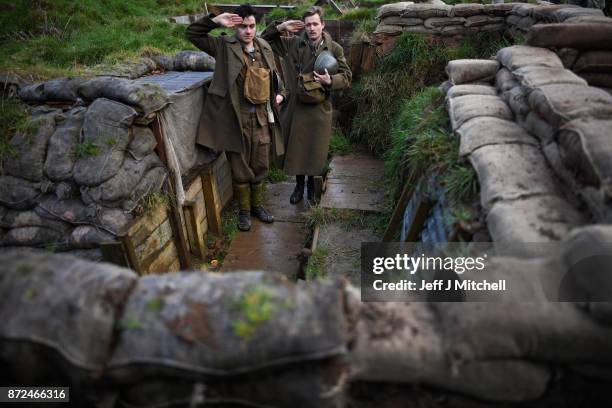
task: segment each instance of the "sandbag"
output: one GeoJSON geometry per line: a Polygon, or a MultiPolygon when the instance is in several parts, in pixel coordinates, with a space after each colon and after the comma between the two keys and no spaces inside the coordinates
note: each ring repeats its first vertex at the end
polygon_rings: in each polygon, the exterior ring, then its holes
{"type": "Polygon", "coordinates": [[[53,229],[40,226],[28,226],[26,227],[12,228],[5,233],[0,241],[0,246],[17,246],[40,247],[47,247],[51,245],[57,245],[62,246],[64,239],[64,233],[53,229]]]}
{"type": "Polygon", "coordinates": [[[464,123],[471,119],[478,117],[490,116],[508,120],[513,120],[513,115],[510,109],[498,96],[476,95],[466,95],[449,99],[447,103],[452,129],[456,130],[464,123]]]}
{"type": "Polygon", "coordinates": [[[72,174],[72,170],[77,158],[77,145],[80,141],[81,132],[85,116],[86,108],[80,107],[72,110],[56,118],[57,128],[49,140],[44,170],[48,178],[54,181],[63,181],[71,178],[72,174]]]}
{"type": "Polygon", "coordinates": [[[81,195],[83,202],[87,204],[98,203],[110,207],[116,207],[120,205],[122,201],[132,194],[140,181],[148,170],[154,167],[159,167],[163,166],[157,154],[151,153],[141,160],[137,161],[131,157],[126,157],[120,169],[114,176],[97,186],[93,187],[81,187],[81,195]]]}
{"type": "Polygon", "coordinates": [[[568,9],[572,8],[577,9],[582,9],[576,5],[566,4],[553,4],[549,5],[540,5],[530,10],[530,14],[535,20],[551,23],[560,22],[556,14],[560,9],[568,9]]]}
{"type": "Polygon", "coordinates": [[[572,16],[565,19],[564,22],[565,24],[586,23],[599,24],[597,23],[606,24],[612,23],[609,17],[594,15],[582,15],[572,16]]]}
{"type": "Polygon", "coordinates": [[[538,66],[525,66],[514,71],[513,74],[519,80],[523,86],[530,88],[535,88],[551,84],[573,84],[586,86],[587,82],[569,70],[562,68],[553,68],[538,66]]]}
{"type": "Polygon", "coordinates": [[[448,26],[441,27],[440,31],[440,35],[445,36],[460,36],[464,35],[470,30],[462,25],[450,25],[448,26]]]}
{"type": "Polygon", "coordinates": [[[513,71],[519,68],[530,65],[536,65],[554,68],[563,68],[563,65],[555,53],[547,49],[520,45],[513,46],[504,48],[498,51],[496,58],[501,64],[509,70],[513,71]]]}
{"type": "Polygon", "coordinates": [[[571,48],[563,48],[556,51],[563,65],[567,69],[571,69],[575,63],[579,55],[579,51],[575,49],[571,48]]]}
{"type": "Polygon", "coordinates": [[[419,18],[411,18],[396,16],[390,16],[383,18],[379,23],[385,25],[408,26],[417,26],[423,24],[424,20],[419,18]]]}
{"type": "Polygon", "coordinates": [[[451,9],[449,13],[449,17],[467,17],[485,13],[484,12],[484,6],[481,4],[455,4],[451,9]]]}
{"type": "Polygon", "coordinates": [[[59,78],[40,83],[37,83],[23,87],[20,92],[20,98],[26,102],[33,103],[58,102],[75,102],[78,97],[77,93],[77,89],[86,79],[78,77],[76,78],[59,78]]]}
{"type": "Polygon", "coordinates": [[[78,158],[73,169],[74,180],[80,185],[91,186],[97,185],[113,177],[119,169],[124,159],[125,150],[129,143],[131,136],[129,130],[137,111],[126,105],[100,97],[92,103],[86,113],[83,129],[83,145],[89,145],[94,151],[85,152],[78,158]]]}
{"type": "Polygon", "coordinates": [[[569,84],[553,84],[551,85],[545,85],[534,90],[529,94],[528,101],[530,106],[538,115],[549,123],[554,128],[558,128],[567,122],[577,118],[589,116],[606,118],[612,116],[612,97],[606,92],[593,87],[569,84]]]}
{"type": "Polygon", "coordinates": [[[608,196],[612,198],[612,132],[612,119],[579,118],[569,122],[559,129],[556,138],[559,145],[563,160],[570,170],[575,172],[577,176],[583,183],[602,188],[608,196]]]}
{"type": "Polygon", "coordinates": [[[447,80],[441,83],[438,88],[442,93],[446,95],[448,92],[453,86],[453,84],[449,81],[447,80]]]}
{"type": "Polygon", "coordinates": [[[99,248],[101,243],[109,243],[115,241],[114,235],[93,226],[86,225],[82,225],[74,228],[68,239],[68,247],[76,249],[84,249],[99,248]]]}
{"type": "Polygon", "coordinates": [[[538,6],[536,4],[522,3],[521,3],[512,8],[511,13],[516,15],[523,16],[522,17],[531,15],[531,10],[538,6]]]}
{"type": "Polygon", "coordinates": [[[84,260],[95,262],[104,262],[105,260],[102,253],[100,249],[72,249],[66,251],[60,252],[64,255],[68,255],[80,258],[84,260]]]}
{"type": "Polygon", "coordinates": [[[145,118],[150,118],[155,112],[164,108],[169,102],[167,95],[158,85],[146,82],[135,81],[122,78],[106,77],[97,77],[82,84],[78,89],[79,94],[86,100],[90,101],[99,98],[107,98],[131,106],[137,110],[139,114],[145,118]]]}
{"type": "Polygon", "coordinates": [[[107,372],[109,378],[118,385],[149,381],[203,381],[215,387],[215,379],[230,383],[233,375],[243,375],[243,383],[249,383],[252,387],[229,387],[219,391],[234,394],[218,396],[263,405],[286,406],[288,402],[302,406],[337,406],[338,395],[326,392],[336,386],[342,372],[341,367],[330,367],[329,359],[346,354],[342,287],[338,283],[321,281],[296,287],[279,277],[261,272],[238,272],[230,274],[183,273],[141,277],[129,298],[121,319],[121,335],[110,359],[107,372]],[[281,377],[285,386],[276,388],[272,394],[267,387],[258,391],[259,376],[263,384],[270,384],[266,371],[308,367],[316,368],[316,376],[308,369],[301,376],[281,377]],[[313,385],[325,387],[317,389],[313,385]]]}
{"type": "Polygon", "coordinates": [[[175,70],[174,61],[174,57],[167,55],[153,55],[155,56],[151,56],[151,58],[155,63],[158,69],[162,69],[166,71],[171,71],[175,70]]]}
{"type": "Polygon", "coordinates": [[[494,87],[486,85],[480,85],[464,84],[462,85],[456,85],[451,87],[446,94],[446,98],[452,98],[460,96],[471,95],[496,95],[496,91],[494,87]]]}
{"type": "Polygon", "coordinates": [[[466,18],[465,27],[478,27],[487,25],[492,24],[499,24],[505,21],[503,17],[493,17],[482,14],[480,15],[473,15],[466,18]]]}
{"type": "Polygon", "coordinates": [[[215,60],[213,57],[202,51],[192,51],[184,50],[186,51],[181,51],[176,54],[174,60],[174,69],[180,71],[213,71],[215,66],[215,60]]]}
{"type": "Polygon", "coordinates": [[[590,86],[600,87],[603,88],[612,89],[612,73],[590,73],[586,72],[579,75],[587,81],[590,86]]]}
{"type": "Polygon", "coordinates": [[[542,120],[536,113],[532,111],[527,114],[524,121],[520,124],[532,134],[538,138],[542,145],[546,144],[553,140],[555,132],[555,129],[549,125],[546,121],[542,120]]]}
{"type": "MultiPolygon", "coordinates": [[[[374,34],[398,35],[400,35],[405,27],[397,25],[379,24],[376,28],[374,34]]],[[[423,27],[420,28],[423,29],[423,27]]]]}
{"type": "Polygon", "coordinates": [[[491,4],[484,4],[484,13],[497,16],[505,16],[509,14],[514,7],[522,3],[493,3],[491,4]]]}
{"type": "Polygon", "coordinates": [[[504,23],[500,22],[501,23],[491,23],[478,27],[479,31],[483,33],[490,32],[504,31],[506,27],[504,23]]]}
{"type": "Polygon", "coordinates": [[[416,4],[408,5],[402,13],[401,12],[402,17],[414,17],[418,18],[425,19],[433,17],[447,17],[452,7],[445,4],[436,4],[438,5],[430,4],[418,3],[416,4]]]}
{"type": "Polygon", "coordinates": [[[143,76],[157,69],[157,64],[153,59],[146,57],[142,57],[136,61],[130,61],[117,64],[96,74],[100,76],[124,78],[130,80],[132,80],[143,76]]]}
{"type": "Polygon", "coordinates": [[[452,368],[450,357],[444,351],[443,342],[439,334],[441,330],[437,317],[427,303],[414,302],[410,303],[382,302],[360,303],[358,291],[355,295],[356,321],[353,336],[355,340],[351,352],[351,380],[413,384],[424,384],[447,390],[455,391],[489,401],[520,401],[536,398],[545,391],[550,374],[546,368],[530,363],[515,361],[481,361],[452,368]]]}
{"type": "Polygon", "coordinates": [[[94,376],[102,371],[111,348],[116,319],[131,288],[135,283],[137,277],[132,271],[112,265],[84,261],[74,257],[35,251],[12,251],[0,254],[0,263],[3,267],[3,272],[0,276],[0,359],[3,365],[3,371],[15,373],[18,377],[11,379],[17,383],[23,378],[49,383],[67,373],[74,380],[78,379],[91,383],[94,376]],[[50,373],[50,378],[34,378],[41,373],[50,373]]]}
{"type": "Polygon", "coordinates": [[[526,40],[527,44],[538,47],[561,48],[575,48],[581,50],[612,50],[612,43],[609,38],[612,38],[612,24],[586,23],[558,24],[546,24],[534,26],[527,35],[526,40]]]}
{"type": "Polygon", "coordinates": [[[470,154],[469,158],[478,176],[481,192],[480,197],[483,208],[488,211],[495,202],[501,200],[513,200],[538,194],[561,195],[560,189],[553,174],[548,166],[538,147],[525,144],[499,144],[481,147],[470,154]]]}
{"type": "Polygon", "coordinates": [[[565,199],[559,196],[549,195],[540,195],[513,201],[501,201],[494,203],[486,218],[487,226],[496,247],[509,248],[520,242],[528,243],[556,241],[565,238],[571,230],[588,222],[588,216],[580,212],[565,199]]]}
{"type": "Polygon", "coordinates": [[[494,117],[483,117],[479,118],[475,118],[466,122],[455,131],[460,138],[460,146],[459,153],[460,157],[464,157],[470,154],[478,148],[489,145],[502,144],[527,144],[538,147],[540,143],[514,122],[494,117]]]}
{"type": "Polygon", "coordinates": [[[414,2],[401,2],[382,5],[378,10],[376,18],[381,19],[388,16],[398,16],[402,15],[403,11],[410,5],[414,5],[414,2]]]}
{"type": "Polygon", "coordinates": [[[36,183],[15,177],[3,175],[0,175],[0,204],[12,209],[21,210],[26,210],[35,207],[39,196],[44,192],[51,189],[50,183],[36,183]]]}
{"type": "Polygon", "coordinates": [[[0,208],[0,228],[6,228],[8,229],[26,227],[44,227],[65,234],[71,227],[70,225],[64,222],[56,220],[52,220],[41,216],[34,211],[22,211],[0,208]]]}
{"type": "Polygon", "coordinates": [[[598,16],[604,17],[602,10],[593,8],[588,8],[566,7],[555,10],[552,14],[554,18],[554,22],[563,22],[572,17],[581,16],[598,16]]]}
{"type": "Polygon", "coordinates": [[[495,85],[498,90],[502,93],[520,85],[514,76],[509,70],[505,68],[501,68],[497,73],[495,77],[495,85]]]}
{"type": "Polygon", "coordinates": [[[499,69],[499,63],[493,60],[462,59],[450,61],[446,66],[445,70],[450,80],[456,85],[477,81],[488,81],[492,80],[499,69]]]}
{"type": "Polygon", "coordinates": [[[16,132],[9,142],[10,147],[13,152],[9,160],[4,160],[4,170],[6,174],[32,181],[41,181],[43,178],[43,170],[45,159],[45,155],[48,142],[56,128],[55,121],[56,112],[34,116],[29,119],[32,130],[25,132],[16,132]]]}
{"type": "Polygon", "coordinates": [[[605,73],[612,74],[612,51],[588,51],[580,54],[573,67],[573,71],[579,73],[587,72],[592,73],[605,73]]]}
{"type": "Polygon", "coordinates": [[[434,28],[455,25],[459,25],[463,26],[465,22],[465,18],[461,17],[452,18],[444,17],[434,17],[424,20],[424,26],[428,28],[434,28]]]}
{"type": "Polygon", "coordinates": [[[140,204],[143,198],[152,193],[161,191],[166,180],[167,176],[167,172],[165,168],[161,167],[154,167],[146,173],[126,200],[121,204],[121,208],[130,213],[136,206],[140,204]]]}
{"type": "Polygon", "coordinates": [[[503,92],[501,96],[504,102],[510,107],[512,111],[516,116],[518,120],[522,120],[529,112],[530,108],[527,101],[526,93],[526,89],[520,86],[517,86],[507,91],[503,92]]]}
{"type": "Polygon", "coordinates": [[[132,139],[127,147],[127,151],[134,160],[141,160],[154,151],[154,150],[157,145],[157,141],[153,133],[149,128],[140,126],[134,126],[132,129],[132,139]]]}
{"type": "Polygon", "coordinates": [[[557,259],[541,259],[529,260],[513,258],[495,258],[488,261],[487,275],[493,279],[518,275],[524,277],[522,291],[529,294],[520,294],[515,291],[517,299],[500,302],[471,302],[461,303],[439,302],[432,305],[441,318],[442,336],[446,347],[457,363],[494,359],[518,358],[558,364],[581,363],[609,364],[612,360],[612,344],[609,340],[612,331],[611,327],[601,325],[571,302],[551,302],[548,296],[539,288],[539,277],[558,274],[564,272],[557,259]]]}
{"type": "Polygon", "coordinates": [[[106,231],[115,235],[117,235],[133,220],[134,216],[128,212],[114,208],[102,208],[98,210],[96,219],[93,226],[101,227],[106,231]]]}
{"type": "Polygon", "coordinates": [[[429,35],[435,35],[439,33],[441,31],[437,28],[432,29],[422,26],[406,26],[402,27],[402,32],[415,33],[429,35]]]}

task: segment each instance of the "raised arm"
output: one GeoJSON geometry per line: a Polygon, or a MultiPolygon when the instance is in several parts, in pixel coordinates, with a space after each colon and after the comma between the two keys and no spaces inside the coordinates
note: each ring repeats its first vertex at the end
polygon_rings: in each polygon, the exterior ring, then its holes
{"type": "Polygon", "coordinates": [[[228,13],[224,13],[217,16],[209,15],[204,17],[189,25],[186,30],[186,38],[197,47],[215,58],[219,47],[223,44],[221,39],[209,35],[210,31],[216,28],[223,27],[231,28],[242,23],[242,18],[235,14],[228,13]]]}
{"type": "Polygon", "coordinates": [[[296,33],[304,28],[304,23],[299,20],[289,20],[285,22],[281,22],[275,21],[268,25],[261,35],[262,38],[269,42],[272,48],[275,53],[284,57],[287,55],[289,47],[292,41],[299,41],[296,36],[291,38],[282,36],[283,31],[284,32],[296,33]]]}

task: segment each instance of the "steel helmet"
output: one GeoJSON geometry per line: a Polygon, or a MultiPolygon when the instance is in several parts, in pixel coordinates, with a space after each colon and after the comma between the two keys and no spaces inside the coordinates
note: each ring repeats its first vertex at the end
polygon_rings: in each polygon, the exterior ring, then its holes
{"type": "Polygon", "coordinates": [[[330,51],[325,50],[320,53],[315,60],[314,69],[318,74],[325,74],[325,68],[331,76],[338,72],[338,62],[330,51]]]}

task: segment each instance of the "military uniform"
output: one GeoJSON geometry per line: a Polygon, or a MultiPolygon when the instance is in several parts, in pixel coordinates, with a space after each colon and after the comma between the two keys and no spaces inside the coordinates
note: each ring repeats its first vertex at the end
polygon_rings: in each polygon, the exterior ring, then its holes
{"type": "Polygon", "coordinates": [[[254,49],[251,53],[247,51],[235,36],[210,37],[209,32],[220,26],[214,22],[210,16],[206,16],[188,26],[186,33],[187,38],[200,49],[215,57],[215,71],[208,90],[198,130],[197,143],[219,151],[226,151],[232,171],[232,177],[240,208],[241,216],[250,211],[266,222],[270,222],[274,219],[263,209],[263,180],[267,174],[271,153],[275,158],[284,155],[284,144],[280,127],[280,117],[275,101],[275,94],[286,95],[277,75],[272,49],[266,41],[256,37],[253,41],[254,49]],[[268,103],[254,105],[245,98],[244,85],[248,66],[254,68],[265,68],[270,70],[268,103]]]}

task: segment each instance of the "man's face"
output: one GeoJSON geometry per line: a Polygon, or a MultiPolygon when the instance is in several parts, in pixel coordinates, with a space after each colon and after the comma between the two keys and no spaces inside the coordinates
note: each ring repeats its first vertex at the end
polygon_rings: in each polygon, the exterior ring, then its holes
{"type": "Polygon", "coordinates": [[[242,24],[236,26],[235,29],[236,35],[239,41],[244,44],[250,44],[252,43],[256,33],[256,22],[254,16],[249,16],[244,18],[242,24]]]}
{"type": "Polygon", "coordinates": [[[311,16],[308,16],[304,19],[305,29],[309,38],[313,42],[318,42],[321,38],[322,32],[324,28],[324,24],[321,20],[319,14],[315,14],[311,16]]]}

